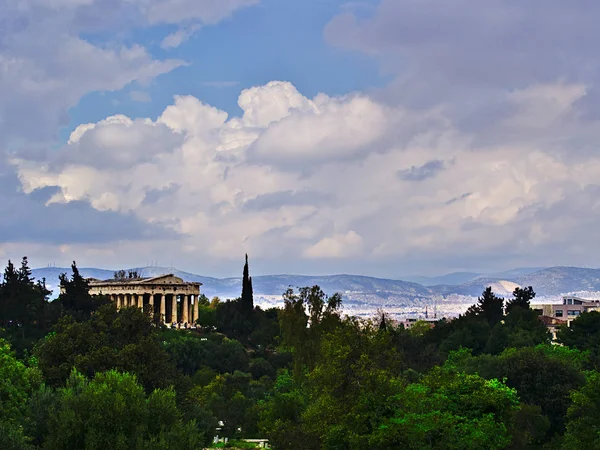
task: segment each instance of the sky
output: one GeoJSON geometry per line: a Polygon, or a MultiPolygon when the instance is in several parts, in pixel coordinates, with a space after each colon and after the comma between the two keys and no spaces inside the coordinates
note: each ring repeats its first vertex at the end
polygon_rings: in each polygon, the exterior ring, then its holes
{"type": "Polygon", "coordinates": [[[478,272],[559,265],[600,267],[600,71],[598,54],[600,3],[593,0],[445,0],[307,0],[2,0],[0,16],[0,258],[17,260],[28,255],[32,267],[67,266],[75,259],[80,267],[120,268],[161,265],[215,277],[240,275],[245,253],[249,253],[252,274],[323,274],[350,273],[393,278],[468,270],[478,272]]]}

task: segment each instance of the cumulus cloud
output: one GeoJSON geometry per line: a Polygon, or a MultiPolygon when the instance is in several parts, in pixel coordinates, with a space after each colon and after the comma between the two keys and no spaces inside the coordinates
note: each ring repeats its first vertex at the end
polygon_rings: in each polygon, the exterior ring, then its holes
{"type": "Polygon", "coordinates": [[[0,145],[5,145],[26,136],[31,146],[41,142],[45,143],[55,138],[59,128],[68,122],[68,110],[77,104],[84,95],[96,91],[117,91],[132,82],[146,83],[156,77],[183,65],[183,61],[171,59],[155,60],[144,47],[136,44],[123,44],[116,38],[110,42],[94,43],[83,38],[81,34],[110,31],[118,36],[118,32],[127,30],[134,26],[143,27],[163,23],[179,25],[191,33],[198,27],[198,23],[213,24],[228,16],[238,9],[254,4],[253,0],[212,1],[156,0],[5,0],[2,5],[2,16],[0,20],[0,72],[4,74],[0,81],[0,145]]]}
{"type": "Polygon", "coordinates": [[[344,234],[337,234],[330,237],[326,237],[307,249],[304,254],[310,258],[339,258],[357,256],[360,251],[362,244],[362,238],[355,232],[351,230],[344,234]]]}
{"type": "MultiPolygon", "coordinates": [[[[584,205],[598,188],[600,156],[580,151],[578,158],[569,158],[557,141],[547,148],[540,146],[550,123],[564,143],[582,133],[590,139],[598,138],[598,124],[571,114],[583,91],[578,85],[558,84],[540,85],[511,93],[507,98],[514,106],[511,113],[485,130],[498,139],[482,148],[477,143],[477,136],[460,129],[444,111],[434,108],[429,113],[382,105],[367,96],[304,97],[289,83],[276,82],[243,91],[240,95],[241,117],[232,117],[192,96],[177,97],[156,120],[114,116],[94,124],[85,124],[73,132],[69,143],[42,167],[34,158],[13,159],[26,193],[54,185],[60,189],[47,201],[51,205],[88,200],[97,210],[137,216],[142,222],[160,224],[179,234],[191,262],[196,251],[222,262],[247,250],[256,257],[276,261],[298,254],[297,267],[313,262],[336,260],[344,268],[362,270],[346,261],[362,261],[367,265],[409,260],[413,270],[431,260],[444,267],[498,254],[495,264],[504,265],[536,254],[551,258],[577,254],[577,244],[592,237],[595,229],[584,226],[600,218],[599,212],[584,205]],[[257,149],[271,138],[277,129],[279,146],[257,154],[257,149]],[[322,143],[318,151],[309,144],[299,146],[299,133],[322,143]],[[562,218],[560,210],[572,217],[588,217],[589,221],[562,218]],[[353,116],[350,111],[360,111],[353,126],[345,125],[353,116]],[[385,125],[361,128],[359,122],[385,125]],[[559,241],[551,236],[559,231],[564,237],[559,241]]],[[[179,253],[160,248],[176,257],[187,258],[179,253]]]]}
{"type": "Polygon", "coordinates": [[[407,0],[381,0],[372,12],[364,14],[347,11],[334,18],[326,27],[325,36],[329,43],[341,48],[361,51],[381,61],[386,72],[396,75],[396,79],[378,97],[384,100],[417,108],[444,107],[461,128],[482,133],[489,122],[511,114],[511,104],[506,97],[507,92],[524,89],[536,85],[566,84],[592,86],[600,81],[597,60],[597,53],[592,43],[600,38],[600,31],[595,24],[600,15],[600,5],[586,0],[576,0],[566,3],[559,0],[522,2],[457,0],[440,3],[434,0],[415,1],[407,0]]]}
{"type": "MultiPolygon", "coordinates": [[[[59,130],[69,122],[68,111],[88,93],[102,91],[117,91],[134,82],[144,85],[158,76],[183,65],[183,61],[171,59],[156,60],[143,45],[120,42],[120,33],[133,27],[148,27],[160,22],[194,29],[188,20],[211,24],[252,3],[244,0],[223,2],[195,1],[183,5],[181,0],[142,1],[88,0],[4,0],[0,9],[0,108],[0,171],[4,213],[0,226],[4,247],[16,242],[23,246],[25,240],[46,246],[62,244],[100,245],[107,242],[172,239],[180,236],[173,229],[178,222],[139,216],[130,211],[116,211],[119,200],[111,187],[95,191],[91,188],[114,167],[124,170],[160,159],[162,151],[179,146],[182,138],[164,124],[147,120],[132,120],[123,116],[114,116],[98,123],[81,125],[72,133],[67,145],[57,150],[45,150],[56,145],[59,130]],[[174,13],[160,21],[152,15],[170,6],[174,13]],[[7,158],[21,161],[19,178],[13,173],[14,167],[7,165],[7,158]],[[189,8],[186,18],[173,11],[189,8]],[[101,40],[107,33],[112,36],[111,41],[101,40]],[[41,170],[46,174],[40,179],[34,178],[41,170]]],[[[146,102],[151,99],[143,91],[131,91],[131,100],[146,102]]],[[[142,180],[149,189],[156,187],[153,179],[142,180]]],[[[117,185],[128,176],[123,172],[117,185]]]]}
{"type": "MultiPolygon", "coordinates": [[[[178,96],[157,118],[135,119],[118,115],[76,128],[66,145],[51,153],[20,151],[11,160],[26,198],[46,192],[40,203],[56,209],[90,204],[96,212],[165,229],[179,237],[178,246],[169,245],[159,234],[152,243],[123,242],[122,251],[151,260],[153,254],[195,266],[199,255],[215,267],[246,252],[265,262],[265,271],[294,271],[333,270],[364,272],[373,267],[387,267],[379,275],[398,276],[407,272],[469,268],[505,268],[512,265],[595,264],[593,256],[600,248],[595,235],[600,213],[595,197],[600,189],[599,118],[596,99],[598,80],[595,48],[599,7],[587,1],[481,2],[470,0],[432,1],[382,0],[375,9],[349,8],[326,27],[326,40],[337,46],[366,53],[382,61],[382,68],[395,79],[382,89],[339,96],[305,96],[289,82],[276,81],[241,91],[238,101],[242,114],[235,118],[193,96],[178,96]]],[[[0,93],[21,90],[30,103],[12,102],[11,111],[22,119],[41,91],[44,105],[53,104],[53,122],[28,114],[44,133],[54,128],[71,100],[92,89],[118,89],[131,80],[149,78],[178,65],[177,61],[154,61],[143,48],[122,46],[97,48],[66,35],[80,57],[95,55],[99,62],[88,71],[60,53],[40,62],[31,54],[23,61],[5,57],[0,63],[25,68],[10,86],[0,82],[0,93]],[[71,72],[88,75],[88,85],[74,84],[72,97],[62,79],[71,72]],[[113,65],[124,75],[114,80],[103,69],[113,65]],[[41,76],[27,78],[31,68],[41,76]]],[[[131,13],[141,24],[172,23],[180,30],[197,23],[210,23],[254,2],[171,2],[172,11],[160,12],[168,2],[130,0],[131,13]],[[191,20],[182,19],[187,7],[191,20]]],[[[91,13],[99,2],[62,1],[53,3],[71,22],[106,30],[106,24],[91,13]],[[78,22],[71,18],[65,11],[77,11],[78,22]]],[[[76,248],[98,262],[117,254],[109,246],[99,243],[76,248]]],[[[25,25],[14,22],[9,29],[17,37],[25,25]]],[[[6,48],[18,49],[16,40],[6,48]]]]}

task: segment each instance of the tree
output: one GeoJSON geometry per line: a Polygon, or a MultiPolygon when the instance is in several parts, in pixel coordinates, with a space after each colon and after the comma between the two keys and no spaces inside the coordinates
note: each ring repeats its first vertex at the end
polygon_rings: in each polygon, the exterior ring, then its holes
{"type": "Polygon", "coordinates": [[[158,328],[153,325],[150,315],[136,308],[127,308],[117,311],[114,304],[108,304],[99,308],[88,321],[77,322],[70,316],[63,317],[56,326],[55,333],[47,336],[35,349],[34,354],[48,384],[55,387],[61,386],[69,376],[73,367],[88,377],[93,377],[96,373],[114,369],[135,374],[140,382],[149,392],[156,388],[166,388],[176,383],[177,379],[176,369],[162,343],[158,328]]]}
{"type": "Polygon", "coordinates": [[[495,295],[493,292],[491,287],[487,287],[479,298],[477,304],[470,307],[467,311],[466,315],[470,315],[483,318],[493,328],[497,323],[501,321],[504,315],[504,299],[495,295]]]}
{"type": "Polygon", "coordinates": [[[6,341],[0,339],[0,448],[5,449],[23,450],[31,448],[31,439],[25,435],[24,429],[27,419],[27,404],[31,395],[41,383],[42,377],[38,370],[26,367],[22,362],[17,359],[6,341]]]}
{"type": "Polygon", "coordinates": [[[136,271],[131,269],[127,271],[120,269],[122,270],[115,271],[113,275],[114,280],[119,281],[124,281],[134,279],[140,279],[141,275],[136,271]]]}
{"type": "Polygon", "coordinates": [[[506,314],[510,313],[514,308],[519,307],[523,309],[529,309],[531,300],[535,298],[536,294],[531,286],[524,288],[516,287],[513,293],[513,299],[507,302],[506,307],[506,314]]]}
{"type": "Polygon", "coordinates": [[[374,430],[369,439],[367,448],[440,449],[504,449],[512,442],[514,430],[514,414],[520,409],[516,391],[506,386],[497,380],[486,380],[476,375],[469,375],[445,370],[437,367],[420,382],[406,386],[402,392],[390,399],[393,414],[374,430]]]}
{"type": "Polygon", "coordinates": [[[554,434],[562,434],[564,430],[565,416],[570,403],[570,392],[581,387],[584,383],[583,369],[586,363],[586,355],[576,350],[550,344],[534,346],[517,349],[511,347],[498,356],[494,357],[487,355],[472,357],[470,353],[465,350],[453,353],[446,362],[446,366],[451,366],[456,370],[479,375],[487,379],[503,379],[507,386],[516,389],[522,402],[526,404],[538,406],[542,414],[547,417],[549,428],[539,431],[538,439],[542,442],[552,439],[554,434]],[[549,432],[545,437],[545,431],[549,432]]]}
{"type": "Polygon", "coordinates": [[[396,378],[396,374],[400,373],[403,367],[402,355],[397,352],[393,345],[393,332],[381,333],[377,322],[347,318],[325,335],[322,341],[317,364],[308,376],[305,385],[308,391],[309,402],[302,418],[304,428],[310,435],[317,436],[323,448],[343,448],[343,442],[347,440],[351,448],[370,448],[366,438],[385,418],[389,398],[399,393],[401,384],[396,378]]]}
{"type": "Polygon", "coordinates": [[[46,288],[45,280],[35,282],[28,264],[27,256],[22,258],[21,267],[17,270],[10,260],[4,272],[4,278],[0,288],[0,323],[8,330],[12,344],[19,350],[31,347],[33,343],[26,339],[26,335],[37,338],[46,331],[48,319],[48,297],[51,292],[46,288]]]}
{"type": "Polygon", "coordinates": [[[76,449],[94,450],[107,449],[123,450],[135,448],[147,450],[170,449],[194,449],[202,447],[203,437],[193,422],[186,423],[176,405],[175,392],[169,389],[165,390],[157,389],[147,396],[134,375],[113,371],[97,374],[90,382],[78,372],[73,372],[65,388],[59,390],[59,400],[56,413],[50,416],[49,433],[44,448],[49,450],[76,449]]]}
{"type": "Polygon", "coordinates": [[[220,303],[221,303],[221,299],[217,296],[215,296],[211,299],[209,307],[215,310],[220,303]]]}
{"type": "Polygon", "coordinates": [[[315,366],[322,338],[328,332],[332,331],[341,322],[340,311],[342,303],[342,296],[336,293],[329,298],[319,286],[300,288],[298,295],[290,287],[284,294],[284,307],[279,313],[279,318],[283,348],[291,350],[294,355],[295,374],[298,375],[306,366],[310,371],[315,366]]]}
{"type": "Polygon", "coordinates": [[[571,397],[572,403],[567,412],[567,429],[563,443],[562,450],[596,449],[600,448],[600,425],[597,418],[600,417],[600,373],[594,371],[589,373],[587,379],[587,383],[578,390],[572,392],[571,397]]]}
{"type": "Polygon", "coordinates": [[[243,271],[242,292],[240,302],[240,312],[247,317],[250,317],[254,309],[253,294],[252,280],[249,274],[248,260],[248,256],[246,253],[245,258],[245,263],[243,271]]]}
{"type": "Polygon", "coordinates": [[[72,272],[70,280],[65,273],[61,274],[59,278],[62,291],[58,299],[63,309],[64,313],[72,316],[78,320],[87,320],[96,309],[104,304],[110,303],[109,299],[102,297],[94,298],[89,292],[90,287],[88,281],[82,277],[76,265],[74,260],[71,266],[72,272]]]}
{"type": "Polygon", "coordinates": [[[600,312],[595,311],[581,313],[576,319],[571,322],[570,326],[562,326],[557,335],[558,341],[563,344],[581,350],[589,350],[593,352],[594,356],[597,356],[600,349],[600,312]]]}

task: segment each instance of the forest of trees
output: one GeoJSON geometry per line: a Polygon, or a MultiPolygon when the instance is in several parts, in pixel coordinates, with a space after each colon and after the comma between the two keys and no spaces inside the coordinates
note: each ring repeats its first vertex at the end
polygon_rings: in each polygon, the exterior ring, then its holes
{"type": "Polygon", "coordinates": [[[44,280],[34,280],[25,257],[18,269],[9,261],[0,288],[0,446],[1,450],[43,449],[200,449],[212,444],[215,435],[231,439],[267,438],[274,449],[318,450],[415,449],[548,449],[565,450],[600,449],[600,312],[584,313],[558,333],[558,343],[551,343],[547,329],[529,305],[535,294],[533,288],[516,289],[511,299],[498,298],[489,287],[467,312],[454,320],[440,319],[433,328],[424,323],[405,330],[383,313],[369,320],[343,316],[341,295],[327,296],[318,286],[289,289],[283,294],[283,308],[263,310],[254,304],[247,257],[240,299],[224,301],[202,297],[199,320],[195,330],[175,330],[156,325],[152,317],[136,308],[118,309],[105,298],[92,297],[74,262],[71,274],[61,276],[62,293],[52,302],[44,280]]]}

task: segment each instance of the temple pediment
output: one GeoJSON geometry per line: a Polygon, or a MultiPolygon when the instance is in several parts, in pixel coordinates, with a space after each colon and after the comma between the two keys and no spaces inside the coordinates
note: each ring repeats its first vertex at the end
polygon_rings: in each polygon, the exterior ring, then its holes
{"type": "Polygon", "coordinates": [[[182,284],[185,282],[182,278],[174,276],[173,274],[167,274],[145,279],[139,283],[165,284],[182,284]]]}

